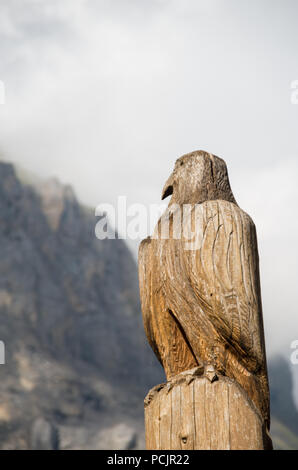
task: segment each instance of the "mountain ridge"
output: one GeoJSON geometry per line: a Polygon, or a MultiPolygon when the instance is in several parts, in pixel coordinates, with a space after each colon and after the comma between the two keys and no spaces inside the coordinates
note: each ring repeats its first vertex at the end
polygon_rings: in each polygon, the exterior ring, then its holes
{"type": "Polygon", "coordinates": [[[0,368],[0,375],[3,391],[0,408],[0,431],[2,446],[12,448],[14,439],[16,448],[29,447],[30,422],[40,418],[44,418],[64,428],[70,425],[81,428],[80,420],[85,420],[85,428],[98,425],[98,432],[106,425],[129,422],[140,428],[140,415],[143,406],[142,401],[149,388],[162,380],[163,375],[145,340],[139,306],[136,264],[123,240],[97,240],[94,233],[95,218],[80,206],[73,192],[56,182],[54,187],[44,185],[40,195],[35,187],[22,184],[16,176],[12,165],[0,163],[0,242],[2,261],[0,268],[0,337],[6,344],[6,364],[0,368]],[[12,429],[5,433],[2,429],[12,429]]]}

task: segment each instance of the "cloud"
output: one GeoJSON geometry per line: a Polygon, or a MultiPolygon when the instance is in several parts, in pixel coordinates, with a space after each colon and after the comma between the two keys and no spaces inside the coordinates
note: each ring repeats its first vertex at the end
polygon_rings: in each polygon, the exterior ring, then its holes
{"type": "Polygon", "coordinates": [[[259,248],[264,317],[267,340],[267,348],[271,353],[281,349],[286,357],[291,357],[290,343],[298,337],[297,307],[298,303],[297,277],[298,255],[297,243],[298,223],[297,213],[298,189],[296,180],[298,172],[298,162],[297,158],[283,159],[269,167],[265,167],[257,172],[246,173],[240,172],[234,186],[234,192],[240,206],[252,216],[257,227],[259,248]]]}
{"type": "Polygon", "coordinates": [[[297,333],[295,282],[297,278],[296,218],[297,192],[295,181],[298,148],[297,137],[298,108],[290,103],[290,83],[298,77],[298,69],[295,49],[298,38],[296,23],[298,2],[269,0],[245,2],[233,0],[188,1],[170,0],[115,0],[111,1],[71,0],[2,0],[0,22],[0,78],[6,84],[6,104],[0,107],[0,146],[5,157],[44,177],[54,175],[72,184],[83,202],[94,206],[103,202],[116,202],[118,195],[126,195],[131,203],[159,203],[161,189],[177,157],[194,149],[205,149],[222,157],[227,161],[234,193],[241,207],[253,216],[258,229],[260,248],[264,311],[268,349],[272,351],[281,350],[287,355],[290,342],[297,333]]]}

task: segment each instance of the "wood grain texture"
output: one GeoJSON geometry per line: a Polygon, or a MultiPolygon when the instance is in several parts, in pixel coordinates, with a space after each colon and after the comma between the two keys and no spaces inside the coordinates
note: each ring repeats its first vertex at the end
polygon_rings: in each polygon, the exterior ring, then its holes
{"type": "MultiPolygon", "coordinates": [[[[259,273],[259,262],[256,231],[253,221],[237,204],[231,191],[225,162],[219,158],[205,152],[199,151],[184,156],[177,160],[174,170],[163,190],[163,196],[172,195],[168,208],[161,217],[152,236],[142,242],[139,251],[139,275],[141,300],[145,331],[150,344],[164,368],[168,381],[184,371],[198,367],[202,375],[208,364],[213,366],[217,374],[231,379],[241,386],[262,417],[268,430],[270,425],[269,395],[259,273]],[[194,235],[190,244],[185,227],[190,227],[194,235]],[[169,237],[164,237],[164,226],[169,227],[169,237]],[[181,218],[181,210],[188,204],[188,210],[181,218]]],[[[211,416],[214,411],[212,403],[218,393],[227,404],[227,391],[219,389],[221,385],[216,385],[211,390],[194,389],[192,404],[196,404],[201,395],[204,410],[211,416]]],[[[209,442],[205,437],[194,434],[194,448],[217,447],[216,441],[209,442]]],[[[213,420],[227,420],[227,412],[225,407],[219,414],[214,415],[213,420]]],[[[188,427],[195,427],[198,419],[195,415],[194,421],[186,423],[188,427]]],[[[208,427],[210,423],[202,421],[201,425],[205,427],[206,435],[210,434],[208,427]]],[[[227,442],[224,429],[221,437],[212,438],[227,442]]]]}
{"type": "Polygon", "coordinates": [[[226,377],[220,376],[212,383],[205,377],[195,377],[190,383],[185,376],[177,375],[174,380],[171,388],[168,384],[151,394],[150,399],[145,400],[146,448],[150,450],[199,450],[272,450],[272,444],[263,419],[259,412],[244,390],[234,381],[226,377]],[[158,442],[155,436],[160,436],[158,442]],[[146,424],[150,423],[149,429],[146,424]]]}

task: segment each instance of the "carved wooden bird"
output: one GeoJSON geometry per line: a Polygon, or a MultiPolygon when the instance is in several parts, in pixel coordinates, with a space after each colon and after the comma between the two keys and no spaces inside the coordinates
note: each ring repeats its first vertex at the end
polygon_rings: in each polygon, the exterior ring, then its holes
{"type": "Polygon", "coordinates": [[[139,274],[141,301],[145,331],[150,344],[165,370],[168,381],[183,371],[202,366],[202,372],[212,380],[219,374],[225,375],[234,380],[244,389],[264,419],[269,430],[269,395],[259,274],[259,264],[256,231],[253,221],[237,204],[231,191],[226,164],[222,159],[203,151],[196,151],[178,158],[175,167],[164,188],[162,198],[173,195],[167,209],[158,222],[153,236],[142,241],[139,251],[139,274]],[[192,227],[195,233],[193,246],[187,237],[177,235],[186,226],[192,227]],[[189,209],[182,218],[180,210],[184,207],[189,209]],[[168,225],[169,237],[161,234],[168,225]]]}

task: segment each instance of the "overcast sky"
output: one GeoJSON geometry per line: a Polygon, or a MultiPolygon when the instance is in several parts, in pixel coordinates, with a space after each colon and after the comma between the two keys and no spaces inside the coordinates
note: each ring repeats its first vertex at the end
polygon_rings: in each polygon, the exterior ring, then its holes
{"type": "Polygon", "coordinates": [[[290,342],[298,338],[297,306],[298,302],[297,265],[298,258],[297,237],[298,105],[291,104],[291,83],[298,78],[297,46],[298,42],[298,0],[4,0],[0,0],[0,78],[6,86],[6,105],[0,105],[0,151],[3,158],[14,162],[42,177],[57,176],[64,182],[73,185],[80,200],[92,206],[105,202],[115,203],[118,195],[126,195],[129,202],[159,203],[162,186],[170,173],[176,157],[196,149],[204,149],[224,158],[228,165],[233,192],[239,205],[254,218],[258,231],[267,346],[269,353],[280,351],[290,357],[290,342]]]}

